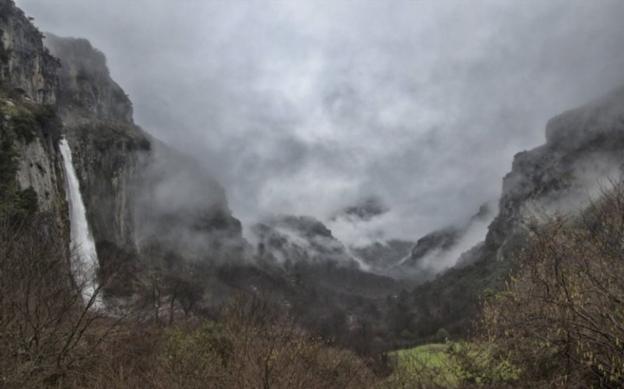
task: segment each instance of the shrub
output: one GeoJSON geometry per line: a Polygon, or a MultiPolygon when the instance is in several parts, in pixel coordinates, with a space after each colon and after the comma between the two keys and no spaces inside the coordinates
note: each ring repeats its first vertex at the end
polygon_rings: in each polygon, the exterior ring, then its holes
{"type": "Polygon", "coordinates": [[[361,360],[351,353],[329,347],[322,341],[305,333],[285,315],[258,299],[240,297],[225,308],[218,323],[204,322],[193,329],[182,327],[167,331],[166,340],[160,360],[164,365],[162,370],[171,372],[170,378],[172,387],[194,388],[198,387],[217,388],[357,388],[369,386],[374,378],[361,360]]]}
{"type": "Polygon", "coordinates": [[[67,251],[62,246],[61,234],[54,231],[55,220],[41,216],[16,223],[5,218],[0,220],[0,386],[10,388],[27,388],[59,385],[66,380],[71,379],[82,367],[95,363],[98,347],[107,332],[105,327],[97,327],[98,322],[103,318],[89,309],[94,300],[85,305],[82,300],[80,289],[74,287],[67,276],[67,251]]]}
{"type": "Polygon", "coordinates": [[[521,380],[537,385],[566,387],[580,385],[620,388],[624,383],[624,246],[624,185],[620,183],[607,192],[578,218],[558,217],[539,227],[534,227],[530,243],[520,255],[521,269],[509,283],[505,291],[488,300],[485,305],[482,326],[485,336],[496,345],[499,354],[505,354],[513,364],[522,367],[521,380]]]}
{"type": "Polygon", "coordinates": [[[436,333],[434,337],[434,340],[437,342],[446,342],[449,340],[450,336],[450,335],[446,329],[442,328],[440,328],[436,333]]]}

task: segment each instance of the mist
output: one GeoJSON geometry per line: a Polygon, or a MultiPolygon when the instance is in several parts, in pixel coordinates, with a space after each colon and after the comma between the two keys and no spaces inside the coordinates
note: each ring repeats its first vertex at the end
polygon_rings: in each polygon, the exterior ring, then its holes
{"type": "Polygon", "coordinates": [[[60,35],[85,37],[106,54],[112,75],[133,99],[137,123],[162,140],[192,155],[224,185],[231,210],[245,225],[274,214],[308,214],[328,223],[336,211],[372,196],[382,199],[391,210],[356,229],[336,225],[335,236],[347,242],[392,238],[413,240],[430,231],[468,218],[485,202],[498,198],[503,175],[510,170],[513,154],[543,143],[545,122],[553,116],[603,94],[624,82],[624,1],[536,0],[518,2],[474,1],[244,1],[84,0],[17,0],[18,5],[34,18],[40,29],[60,35]]]}

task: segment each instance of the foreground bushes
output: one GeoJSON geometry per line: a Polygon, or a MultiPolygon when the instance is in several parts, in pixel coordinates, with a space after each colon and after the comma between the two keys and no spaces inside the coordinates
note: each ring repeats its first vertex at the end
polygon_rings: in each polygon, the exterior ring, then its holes
{"type": "Polygon", "coordinates": [[[92,301],[83,303],[79,285],[74,284],[68,271],[67,252],[59,242],[63,241],[53,229],[54,221],[42,219],[19,225],[0,223],[0,387],[5,388],[176,388],[360,388],[370,386],[375,380],[365,364],[351,352],[336,349],[303,331],[283,313],[255,298],[238,298],[223,309],[218,323],[190,317],[166,326],[142,312],[127,312],[120,318],[91,309],[92,301]]]}
{"type": "Polygon", "coordinates": [[[230,305],[218,323],[208,321],[188,322],[165,328],[144,328],[125,326],[125,331],[119,331],[102,346],[100,360],[87,370],[75,372],[72,381],[66,380],[64,384],[74,387],[107,388],[258,388],[362,388],[371,387],[376,379],[354,354],[328,347],[322,342],[308,336],[289,324],[287,320],[256,316],[251,307],[264,305],[254,300],[238,300],[230,305]]]}
{"type": "Polygon", "coordinates": [[[192,329],[181,327],[173,328],[166,331],[159,362],[170,373],[173,387],[195,388],[200,387],[231,388],[362,388],[372,383],[374,378],[363,363],[352,353],[328,347],[324,342],[308,335],[302,331],[289,320],[258,300],[239,299],[226,308],[219,323],[205,322],[192,329]]]}
{"type": "Polygon", "coordinates": [[[55,230],[55,220],[38,217],[27,223],[4,219],[0,220],[0,387],[38,387],[55,384],[74,370],[81,369],[88,365],[93,354],[105,338],[109,336],[111,327],[104,324],[104,318],[90,311],[89,307],[94,301],[83,303],[80,293],[68,274],[67,251],[60,244],[59,231],[55,230]]]}
{"type": "Polygon", "coordinates": [[[485,304],[482,327],[485,337],[496,345],[499,357],[523,368],[520,380],[525,385],[548,387],[575,387],[595,386],[613,388],[624,387],[624,185],[617,184],[581,215],[573,219],[557,218],[533,230],[530,243],[519,257],[521,269],[509,284],[508,289],[485,304]]]}
{"type": "Polygon", "coordinates": [[[485,301],[478,336],[469,343],[453,344],[432,354],[402,355],[390,377],[376,376],[362,360],[351,352],[334,348],[303,330],[276,308],[252,297],[235,299],[220,312],[218,321],[209,321],[190,315],[166,325],[158,317],[144,312],[131,312],[122,317],[107,316],[93,310],[81,300],[80,285],[74,285],[68,272],[67,253],[53,227],[56,221],[42,219],[19,225],[0,223],[0,388],[27,388],[293,388],[572,387],[624,387],[624,184],[616,186],[578,217],[553,219],[533,228],[527,244],[518,256],[519,268],[504,291],[485,301]]]}
{"type": "Polygon", "coordinates": [[[393,376],[395,387],[484,387],[583,388],[587,387],[618,388],[624,387],[624,184],[617,183],[579,215],[552,218],[531,227],[526,245],[513,261],[519,265],[504,291],[494,294],[485,301],[475,337],[468,343],[450,346],[437,354],[442,362],[431,363],[431,355],[403,358],[404,362],[393,376]]]}

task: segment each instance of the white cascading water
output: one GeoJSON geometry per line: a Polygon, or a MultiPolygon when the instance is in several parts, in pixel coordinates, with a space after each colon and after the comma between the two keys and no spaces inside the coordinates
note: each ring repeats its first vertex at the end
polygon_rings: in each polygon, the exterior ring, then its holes
{"type": "MultiPolygon", "coordinates": [[[[63,138],[59,145],[63,159],[66,179],[66,188],[67,198],[69,205],[71,248],[72,257],[71,262],[73,276],[76,283],[82,290],[82,295],[85,302],[90,302],[98,289],[97,278],[97,271],[99,264],[95,245],[86,216],[86,210],[80,190],[79,183],[73,164],[71,150],[67,141],[63,138]]],[[[102,306],[101,296],[97,295],[91,305],[97,309],[102,306]]]]}

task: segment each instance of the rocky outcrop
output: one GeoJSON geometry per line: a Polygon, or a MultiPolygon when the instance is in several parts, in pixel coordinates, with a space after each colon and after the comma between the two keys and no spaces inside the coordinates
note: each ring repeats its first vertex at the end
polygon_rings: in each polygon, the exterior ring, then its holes
{"type": "Polygon", "coordinates": [[[88,40],[75,38],[62,38],[46,32],[45,45],[55,57],[60,59],[61,67],[59,73],[59,80],[61,87],[59,91],[59,109],[65,122],[73,126],[85,120],[91,121],[95,120],[112,122],[135,127],[127,132],[141,133],[139,129],[134,126],[132,102],[120,86],[111,78],[104,54],[93,47],[88,40]]]}
{"type": "Polygon", "coordinates": [[[49,34],[46,43],[52,54],[59,57],[61,62],[58,108],[66,135],[72,148],[93,234],[99,246],[114,246],[127,252],[140,251],[143,246],[152,245],[156,239],[161,250],[169,250],[184,258],[216,257],[208,254],[217,252],[240,257],[243,244],[240,223],[231,215],[223,188],[192,159],[158,141],[136,125],[132,117],[132,104],[127,95],[110,77],[105,56],[84,39],[62,38],[49,34]]]}
{"type": "MultiPolygon", "coordinates": [[[[11,0],[0,0],[0,138],[3,144],[3,153],[12,153],[16,170],[2,172],[14,175],[19,191],[30,191],[34,196],[38,211],[53,216],[48,220],[54,220],[59,228],[66,219],[66,207],[64,191],[64,176],[61,157],[58,148],[61,132],[61,126],[54,111],[49,105],[55,103],[57,98],[58,81],[56,74],[60,64],[43,46],[41,41],[42,35],[24,14],[11,0]]],[[[10,170],[9,164],[2,167],[3,170],[10,170]]]]}
{"type": "Polygon", "coordinates": [[[546,131],[546,143],[532,150],[519,153],[515,156],[511,172],[505,176],[498,214],[489,227],[486,240],[462,255],[458,266],[415,290],[414,295],[417,302],[415,315],[419,318],[415,325],[425,337],[442,327],[453,332],[466,331],[478,308],[478,302],[483,293],[500,288],[515,264],[515,254],[524,246],[527,222],[535,222],[554,213],[573,213],[584,209],[592,196],[608,188],[608,179],[619,180],[624,170],[624,88],[620,88],[601,99],[576,109],[564,113],[549,121],[546,131]]]}
{"type": "Polygon", "coordinates": [[[60,85],[57,104],[59,114],[62,120],[65,134],[71,147],[91,228],[97,242],[111,242],[123,249],[135,250],[134,199],[135,185],[140,175],[138,171],[141,162],[150,148],[150,142],[146,134],[132,122],[132,102],[110,77],[103,54],[92,48],[85,39],[64,39],[49,35],[45,42],[52,54],[60,58],[61,67],[59,73],[60,85]]]}
{"type": "Polygon", "coordinates": [[[457,243],[463,232],[461,228],[452,226],[432,232],[417,240],[416,244],[412,249],[408,258],[400,265],[408,267],[413,266],[418,266],[427,256],[434,255],[439,252],[447,251],[457,243]]]}
{"type": "Polygon", "coordinates": [[[498,260],[504,260],[520,243],[525,223],[531,219],[538,219],[556,213],[566,213],[573,212],[587,206],[590,198],[596,196],[609,185],[609,180],[619,180],[624,170],[624,88],[621,88],[600,99],[584,106],[564,113],[550,120],[546,129],[546,143],[536,149],[519,153],[515,156],[511,172],[505,176],[500,204],[500,212],[490,227],[486,243],[489,250],[496,251],[498,260]]]}
{"type": "MultiPolygon", "coordinates": [[[[15,143],[16,153],[20,156],[19,161],[19,167],[17,173],[17,180],[21,189],[32,188],[37,195],[39,211],[48,212],[55,214],[59,214],[64,212],[64,188],[62,184],[64,183],[64,173],[62,167],[62,161],[57,153],[58,138],[58,134],[51,136],[46,136],[43,132],[36,135],[31,142],[26,143],[18,141],[15,143]]],[[[3,104],[11,104],[11,100],[5,100],[3,104]]]]}
{"type": "MultiPolygon", "coordinates": [[[[18,191],[32,193],[38,212],[48,214],[60,227],[65,219],[66,209],[64,186],[64,175],[62,161],[58,148],[61,127],[53,112],[46,107],[27,101],[20,97],[12,97],[5,94],[6,90],[0,89],[0,140],[2,144],[3,162],[1,167],[3,178],[4,191],[18,191]],[[15,182],[15,188],[9,188],[11,181],[15,182]]],[[[3,198],[10,193],[2,193],[3,198]]]]}
{"type": "MultiPolygon", "coordinates": [[[[111,79],[104,55],[84,39],[60,38],[48,33],[44,48],[43,36],[12,0],[0,0],[0,139],[6,158],[2,159],[2,175],[11,178],[6,186],[14,195],[1,196],[26,204],[33,199],[38,210],[54,214],[59,224],[67,226],[67,209],[63,165],[58,145],[62,136],[68,139],[86,208],[88,220],[98,247],[103,247],[110,253],[134,256],[157,235],[166,250],[174,251],[182,257],[189,253],[190,241],[200,242],[194,253],[218,246],[229,247],[234,240],[238,249],[243,245],[240,223],[231,215],[223,188],[191,159],[155,140],[133,122],[131,101],[122,89],[111,79]]],[[[99,260],[107,262],[107,255],[101,255],[99,260]]]]}
{"type": "Polygon", "coordinates": [[[31,22],[20,9],[16,7],[12,0],[0,0],[0,80],[9,90],[25,97],[36,103],[47,104],[53,104],[56,100],[56,93],[58,84],[56,74],[59,65],[57,60],[44,49],[42,42],[43,36],[39,30],[33,26],[31,22]]]}

